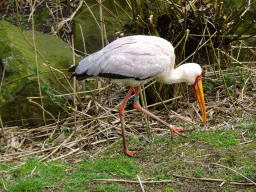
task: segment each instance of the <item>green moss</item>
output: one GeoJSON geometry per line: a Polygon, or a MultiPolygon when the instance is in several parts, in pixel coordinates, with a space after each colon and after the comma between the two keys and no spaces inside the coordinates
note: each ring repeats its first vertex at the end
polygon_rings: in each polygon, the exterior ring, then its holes
{"type": "MultiPolygon", "coordinates": [[[[42,110],[40,109],[35,112],[34,107],[29,104],[27,100],[27,97],[39,96],[39,89],[36,72],[37,68],[35,52],[34,48],[27,42],[17,27],[5,21],[0,21],[0,67],[1,69],[5,68],[5,78],[2,87],[0,97],[0,105],[3,122],[24,119],[42,118],[42,110]]],[[[64,69],[68,69],[72,62],[72,52],[67,44],[60,39],[53,36],[34,31],[36,48],[48,63],[52,67],[61,71],[64,69]]],[[[48,66],[42,64],[46,62],[37,54],[37,59],[40,77],[53,89],[57,90],[59,92],[67,92],[58,82],[48,66]]],[[[50,96],[44,100],[46,110],[57,116],[62,109],[60,106],[63,101],[59,100],[58,101],[54,100],[50,96]]],[[[30,30],[24,31],[24,35],[33,46],[33,32],[30,30]]],[[[63,77],[63,75],[55,71],[55,73],[58,78],[63,77]]],[[[71,75],[66,70],[63,71],[67,76],[71,75]]],[[[38,125],[38,122],[31,123],[38,125]]],[[[64,85],[68,83],[65,81],[64,85]]],[[[47,92],[46,94],[43,96],[47,96],[47,92]]]]}
{"type": "MultiPolygon", "coordinates": [[[[75,48],[83,52],[84,52],[84,47],[83,42],[85,42],[86,48],[87,53],[93,53],[97,51],[102,48],[101,32],[98,25],[100,23],[99,12],[99,4],[94,1],[95,0],[86,1],[86,2],[95,16],[93,17],[91,13],[84,4],[81,8],[73,21],[73,31],[75,42],[75,48]],[[80,24],[83,32],[84,40],[83,39],[81,33],[80,24]],[[95,17],[98,23],[95,21],[94,17],[95,17]]],[[[114,35],[122,26],[109,12],[102,8],[103,17],[106,31],[107,40],[111,41],[115,39],[114,35]]],[[[103,3],[104,6],[111,11],[114,15],[118,15],[119,19],[123,21],[128,20],[128,18],[124,12],[119,9],[116,9],[113,0],[105,0],[103,3]],[[118,14],[117,11],[118,10],[118,14]]],[[[125,1],[118,1],[119,4],[126,4],[126,10],[128,7],[125,1]]],[[[130,12],[129,8],[127,11],[130,12]]]]}

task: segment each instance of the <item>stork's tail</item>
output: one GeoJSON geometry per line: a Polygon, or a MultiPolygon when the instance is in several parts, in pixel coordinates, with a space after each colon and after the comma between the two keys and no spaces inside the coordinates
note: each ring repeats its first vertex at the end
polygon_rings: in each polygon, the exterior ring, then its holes
{"type": "MultiPolygon", "coordinates": [[[[73,75],[69,78],[71,79],[75,76],[77,80],[83,80],[87,78],[91,77],[91,75],[87,75],[87,73],[85,72],[81,74],[75,74],[77,73],[71,74],[73,75]]],[[[71,72],[75,72],[75,68],[76,69],[78,65],[74,65],[76,66],[71,66],[68,71],[71,72]]]]}
{"type": "MultiPolygon", "coordinates": [[[[75,70],[77,67],[77,65],[74,65],[70,67],[68,71],[71,72],[75,72],[75,70]]],[[[72,74],[73,75],[69,78],[72,79],[75,75],[76,77],[76,73],[72,74]]]]}
{"type": "Polygon", "coordinates": [[[76,69],[78,65],[74,65],[70,67],[68,71],[71,72],[75,72],[75,68],[76,69]]]}

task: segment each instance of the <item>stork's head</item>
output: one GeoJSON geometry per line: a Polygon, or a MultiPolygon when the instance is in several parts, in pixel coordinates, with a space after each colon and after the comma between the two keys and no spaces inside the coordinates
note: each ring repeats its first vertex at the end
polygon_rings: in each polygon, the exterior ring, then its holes
{"type": "Polygon", "coordinates": [[[206,113],[204,97],[202,83],[202,77],[201,75],[202,71],[201,66],[195,63],[188,63],[180,66],[178,67],[181,68],[182,68],[183,73],[184,81],[191,85],[192,85],[194,91],[196,95],[202,113],[203,123],[204,124],[206,124],[206,113]]]}
{"type": "Polygon", "coordinates": [[[177,69],[177,71],[181,71],[179,72],[183,74],[181,75],[183,79],[183,81],[189,83],[187,84],[193,85],[195,83],[195,79],[202,74],[202,70],[200,66],[201,65],[199,65],[195,63],[188,63],[181,65],[175,69],[177,69]]]}

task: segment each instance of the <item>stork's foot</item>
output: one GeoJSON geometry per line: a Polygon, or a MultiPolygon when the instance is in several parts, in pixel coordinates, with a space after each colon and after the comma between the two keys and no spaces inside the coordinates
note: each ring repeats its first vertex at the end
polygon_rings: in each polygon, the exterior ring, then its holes
{"type": "Polygon", "coordinates": [[[174,133],[175,133],[183,137],[187,137],[179,132],[189,131],[193,131],[194,129],[195,128],[187,129],[176,127],[174,127],[170,125],[171,137],[172,139],[174,137],[174,133]]]}
{"type": "Polygon", "coordinates": [[[144,151],[127,151],[129,150],[123,152],[128,156],[132,157],[136,154],[142,153],[144,151]]]}

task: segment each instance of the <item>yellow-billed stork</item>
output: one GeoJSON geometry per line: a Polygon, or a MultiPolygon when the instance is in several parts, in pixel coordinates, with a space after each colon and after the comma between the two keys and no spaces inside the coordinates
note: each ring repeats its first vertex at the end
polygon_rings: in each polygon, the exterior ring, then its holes
{"type": "Polygon", "coordinates": [[[181,65],[174,69],[175,60],[174,47],[166,40],[155,36],[135,35],[120,38],[112,42],[99,51],[85,58],[76,66],[70,67],[69,72],[75,72],[72,76],[77,78],[77,80],[82,80],[91,77],[96,77],[109,78],[113,82],[120,82],[129,85],[130,88],[123,102],[119,108],[119,114],[121,121],[121,125],[123,138],[124,152],[127,156],[132,156],[142,151],[128,151],[125,134],[124,111],[125,106],[135,87],[135,91],[134,108],[145,113],[156,120],[169,127],[171,131],[171,138],[174,132],[182,136],[184,136],[180,133],[189,129],[185,129],[176,127],[167,123],[148,111],[141,107],[139,103],[139,96],[140,86],[153,79],[165,84],[171,84],[183,82],[186,82],[192,86],[198,100],[201,109],[204,125],[206,122],[206,112],[202,84],[201,67],[195,63],[189,63],[181,65]]]}

